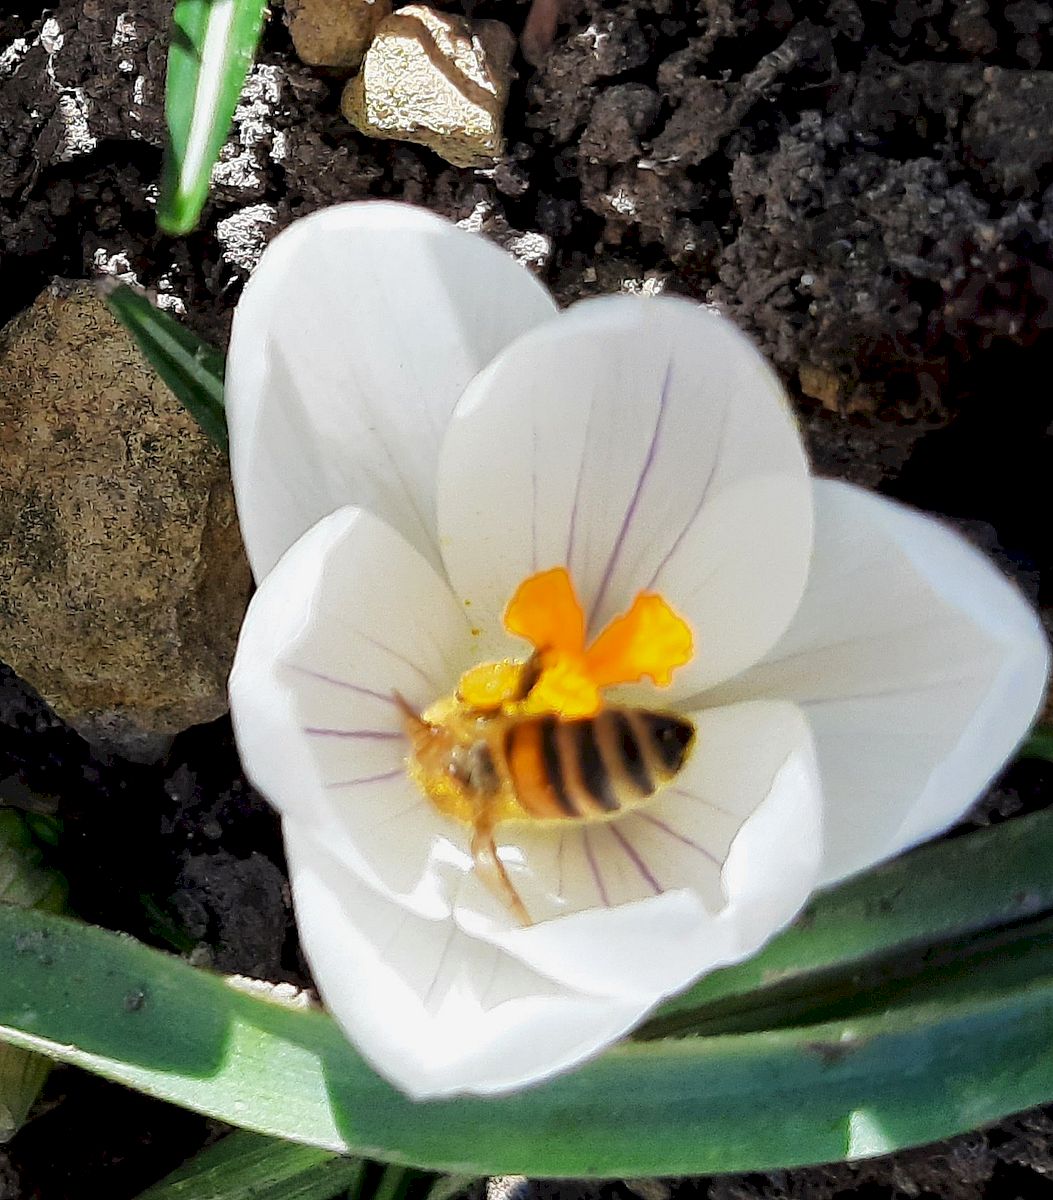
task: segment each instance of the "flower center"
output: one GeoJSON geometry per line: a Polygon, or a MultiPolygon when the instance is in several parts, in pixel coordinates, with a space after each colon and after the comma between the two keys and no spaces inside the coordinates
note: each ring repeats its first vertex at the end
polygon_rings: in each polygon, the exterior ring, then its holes
{"type": "MultiPolygon", "coordinates": [[[[694,640],[688,624],[657,593],[640,593],[626,613],[615,618],[586,646],[585,617],[565,567],[558,567],[530,576],[518,587],[504,614],[507,631],[528,640],[534,650],[527,660],[511,658],[477,664],[462,675],[455,693],[441,698],[419,715],[404,707],[405,727],[413,749],[407,766],[411,776],[440,812],[475,826],[484,810],[490,823],[538,816],[510,779],[504,739],[512,725],[535,725],[546,717],[559,722],[587,722],[604,710],[602,692],[609,687],[651,679],[657,686],[668,686],[674,670],[691,660],[694,640]]],[[[543,784],[544,749],[533,772],[543,784]]]]}
{"type": "Polygon", "coordinates": [[[627,612],[612,620],[588,646],[584,615],[565,568],[559,567],[530,576],[520,585],[507,608],[503,622],[510,633],[525,638],[535,649],[526,661],[510,659],[481,663],[462,674],[456,693],[442,698],[419,715],[397,695],[411,752],[407,772],[438,810],[472,827],[470,851],[476,871],[521,923],[530,924],[529,914],[497,852],[493,830],[504,820],[588,820],[609,818],[625,806],[646,799],[679,771],[694,741],[694,727],[687,719],[646,710],[604,709],[601,692],[608,687],[649,678],[658,686],[668,685],[674,670],[692,659],[694,641],[689,626],[656,593],[640,593],[627,612]]]}

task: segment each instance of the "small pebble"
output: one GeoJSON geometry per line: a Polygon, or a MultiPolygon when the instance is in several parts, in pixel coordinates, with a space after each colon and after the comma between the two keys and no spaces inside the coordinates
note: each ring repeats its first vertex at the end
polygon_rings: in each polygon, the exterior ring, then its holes
{"type": "Polygon", "coordinates": [[[383,20],[365,57],[360,73],[347,84],[342,101],[343,114],[359,131],[372,137],[399,139],[423,144],[457,167],[491,166],[503,149],[502,128],[510,81],[515,40],[508,26],[496,21],[473,22],[420,5],[409,5],[383,20]]]}
{"type": "Polygon", "coordinates": [[[380,24],[392,12],[391,0],[285,0],[290,33],[298,57],[307,65],[349,72],[359,66],[380,24]]]}

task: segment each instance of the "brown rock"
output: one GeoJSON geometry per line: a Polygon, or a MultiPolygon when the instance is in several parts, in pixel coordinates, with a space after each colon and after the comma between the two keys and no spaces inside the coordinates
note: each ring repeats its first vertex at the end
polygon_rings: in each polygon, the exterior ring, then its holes
{"type": "Polygon", "coordinates": [[[802,393],[817,400],[828,410],[835,413],[840,411],[842,395],[841,382],[836,374],[810,364],[804,363],[799,368],[799,383],[802,393]]]}
{"type": "Polygon", "coordinates": [[[89,284],[54,284],[0,333],[0,656],[88,740],[129,757],[156,758],[178,730],[218,717],[226,710],[226,678],[250,586],[234,509],[227,464],[158,378],[89,284]]]}
{"type": "Polygon", "coordinates": [[[381,22],[390,15],[392,8],[391,0],[286,0],[289,27],[296,54],[307,65],[350,71],[359,66],[381,22]]]}
{"type": "Polygon", "coordinates": [[[372,137],[401,139],[423,144],[456,166],[489,166],[503,150],[502,123],[509,87],[515,40],[509,28],[498,21],[469,21],[416,4],[401,9],[381,22],[358,75],[348,83],[341,102],[344,115],[358,130],[372,137]]]}

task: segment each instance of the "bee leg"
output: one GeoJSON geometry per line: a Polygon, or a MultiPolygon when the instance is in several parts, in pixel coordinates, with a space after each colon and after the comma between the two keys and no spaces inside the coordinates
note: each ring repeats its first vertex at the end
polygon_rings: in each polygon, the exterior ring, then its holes
{"type": "Polygon", "coordinates": [[[542,665],[541,656],[538,651],[534,651],[523,667],[515,694],[509,699],[519,701],[524,700],[537,682],[542,672],[542,665]]]}
{"type": "Polygon", "coordinates": [[[476,816],[471,842],[471,852],[475,868],[483,882],[498,899],[505,903],[522,926],[529,926],[533,923],[526,908],[497,853],[493,832],[493,822],[491,812],[485,808],[476,816]]]}
{"type": "Polygon", "coordinates": [[[410,745],[413,756],[425,771],[441,771],[453,752],[455,743],[443,729],[424,720],[399,692],[393,691],[392,696],[401,718],[403,733],[410,745]]]}
{"type": "Polygon", "coordinates": [[[433,727],[423,720],[418,713],[398,691],[392,691],[392,698],[401,718],[404,733],[411,742],[416,741],[430,733],[433,727]]]}

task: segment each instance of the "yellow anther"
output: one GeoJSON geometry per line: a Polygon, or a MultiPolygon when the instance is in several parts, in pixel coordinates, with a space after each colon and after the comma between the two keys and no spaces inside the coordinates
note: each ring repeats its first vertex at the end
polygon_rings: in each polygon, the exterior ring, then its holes
{"type": "Polygon", "coordinates": [[[509,660],[485,662],[472,667],[461,676],[457,691],[457,698],[470,708],[482,711],[496,711],[522,697],[522,682],[523,672],[526,664],[509,660]]]}

